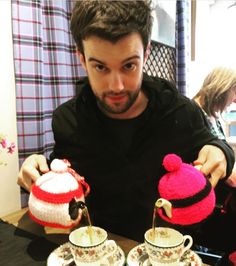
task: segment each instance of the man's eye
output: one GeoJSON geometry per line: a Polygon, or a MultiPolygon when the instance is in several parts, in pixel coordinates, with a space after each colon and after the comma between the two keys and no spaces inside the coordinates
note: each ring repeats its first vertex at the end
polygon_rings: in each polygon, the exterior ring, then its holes
{"type": "Polygon", "coordinates": [[[99,64],[95,66],[96,70],[100,72],[102,72],[106,70],[106,67],[103,65],[99,64]]]}
{"type": "Polygon", "coordinates": [[[129,70],[134,70],[136,67],[136,65],[132,63],[126,63],[128,64],[124,65],[124,69],[129,70]]]}

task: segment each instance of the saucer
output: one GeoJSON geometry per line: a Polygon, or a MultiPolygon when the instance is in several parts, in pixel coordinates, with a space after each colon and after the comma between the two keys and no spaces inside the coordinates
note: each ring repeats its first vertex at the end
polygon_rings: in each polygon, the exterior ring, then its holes
{"type": "MultiPolygon", "coordinates": [[[[49,256],[47,260],[47,266],[75,266],[75,264],[72,255],[70,251],[70,246],[69,242],[66,243],[60,246],[52,252],[49,256]]],[[[109,265],[105,264],[103,263],[102,262],[100,266],[110,266],[110,265],[115,266],[124,266],[125,264],[125,255],[123,250],[118,246],[118,249],[116,253],[112,256],[108,257],[108,259],[109,265]]]]}
{"type": "MultiPolygon", "coordinates": [[[[127,266],[151,266],[151,264],[148,258],[148,256],[145,249],[145,245],[144,243],[137,246],[130,251],[127,257],[127,266]]],[[[202,266],[202,261],[200,257],[193,251],[191,250],[189,250],[185,252],[181,258],[179,265],[180,266],[187,266],[191,265],[192,266],[202,266]]]]}

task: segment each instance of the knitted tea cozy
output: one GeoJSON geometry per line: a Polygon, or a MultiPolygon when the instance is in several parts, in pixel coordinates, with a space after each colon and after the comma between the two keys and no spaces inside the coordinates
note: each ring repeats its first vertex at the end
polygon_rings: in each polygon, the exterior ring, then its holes
{"type": "Polygon", "coordinates": [[[208,179],[198,170],[190,164],[183,163],[181,158],[175,154],[167,154],[163,160],[163,166],[168,171],[160,180],[158,186],[160,197],[169,201],[172,205],[171,214],[172,212],[172,217],[170,218],[166,216],[164,210],[161,208],[157,210],[160,217],[170,223],[180,225],[191,225],[203,221],[212,213],[215,206],[215,193],[208,179]]]}
{"type": "Polygon", "coordinates": [[[54,159],[50,165],[51,170],[39,177],[33,185],[29,198],[29,214],[32,219],[38,223],[45,226],[60,228],[70,228],[76,226],[79,222],[79,203],[84,202],[85,198],[89,192],[90,188],[83,178],[70,167],[70,163],[66,160],[54,159]]]}

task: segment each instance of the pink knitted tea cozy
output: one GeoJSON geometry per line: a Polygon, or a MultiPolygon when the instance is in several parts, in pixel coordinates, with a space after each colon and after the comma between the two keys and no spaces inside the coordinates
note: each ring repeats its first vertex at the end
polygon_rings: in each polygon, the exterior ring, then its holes
{"type": "Polygon", "coordinates": [[[215,193],[208,179],[198,170],[193,166],[187,163],[183,163],[181,158],[175,154],[167,154],[163,160],[163,166],[168,172],[163,176],[161,178],[158,185],[158,190],[161,198],[168,200],[172,205],[172,217],[170,218],[166,216],[162,208],[158,209],[158,212],[161,218],[173,224],[184,225],[191,225],[203,221],[213,212],[215,205],[215,193]]]}
{"type": "Polygon", "coordinates": [[[81,176],[72,169],[68,160],[64,160],[54,159],[50,165],[50,171],[40,176],[32,186],[31,192],[29,198],[28,204],[29,208],[29,214],[32,219],[38,223],[45,226],[60,228],[71,228],[75,226],[79,223],[79,203],[83,203],[90,190],[89,185],[85,182],[84,177],[81,176]]]}

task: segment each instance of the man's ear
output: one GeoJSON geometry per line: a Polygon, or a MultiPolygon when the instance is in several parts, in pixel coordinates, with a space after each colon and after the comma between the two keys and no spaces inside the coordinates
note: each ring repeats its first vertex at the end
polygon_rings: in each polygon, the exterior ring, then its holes
{"type": "Polygon", "coordinates": [[[79,58],[81,64],[85,71],[86,71],[86,64],[84,54],[83,55],[80,51],[76,50],[78,51],[76,53],[79,58]]]}
{"type": "Polygon", "coordinates": [[[150,53],[151,47],[151,43],[149,42],[145,51],[144,56],[144,64],[145,64],[147,60],[150,53]]]}

